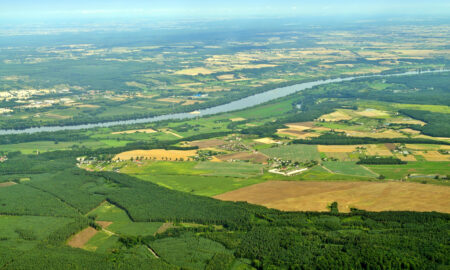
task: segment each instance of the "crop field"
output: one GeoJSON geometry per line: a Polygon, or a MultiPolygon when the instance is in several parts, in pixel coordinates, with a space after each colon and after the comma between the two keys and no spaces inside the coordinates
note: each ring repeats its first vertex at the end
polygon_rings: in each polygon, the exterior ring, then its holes
{"type": "Polygon", "coordinates": [[[318,120],[327,121],[336,121],[347,120],[351,120],[353,117],[348,114],[343,110],[338,110],[332,113],[321,116],[318,120]]]}
{"type": "Polygon", "coordinates": [[[87,227],[87,228],[81,231],[75,235],[70,238],[67,243],[70,246],[76,248],[83,248],[86,243],[99,232],[95,229],[91,227],[87,227]]]}
{"type": "Polygon", "coordinates": [[[215,147],[225,144],[225,141],[224,141],[220,139],[211,139],[209,140],[205,140],[195,141],[189,142],[189,145],[194,146],[198,146],[200,150],[201,149],[215,147]]]}
{"type": "Polygon", "coordinates": [[[191,157],[195,156],[197,151],[195,150],[173,150],[156,149],[152,150],[136,150],[124,152],[116,155],[112,160],[127,160],[139,158],[143,157],[145,159],[168,160],[177,160],[182,159],[187,160],[191,157]]]}
{"type": "Polygon", "coordinates": [[[141,133],[153,133],[157,132],[156,130],[152,129],[137,129],[133,130],[129,130],[117,132],[110,133],[113,134],[124,134],[141,133]]]}
{"type": "Polygon", "coordinates": [[[375,156],[377,155],[382,156],[391,156],[393,155],[391,151],[383,144],[372,144],[368,145],[364,145],[366,148],[366,152],[368,155],[375,156]]]}
{"type": "Polygon", "coordinates": [[[259,143],[266,144],[274,144],[278,142],[270,138],[258,138],[260,139],[255,139],[254,141],[259,143]]]}
{"type": "Polygon", "coordinates": [[[320,159],[320,155],[317,150],[317,146],[309,145],[290,145],[286,146],[280,146],[266,149],[262,149],[261,152],[271,157],[275,158],[279,158],[287,160],[303,161],[314,160],[320,159]]]}
{"type": "Polygon", "coordinates": [[[360,145],[318,145],[317,148],[319,152],[330,153],[350,153],[356,151],[357,147],[360,147],[360,145]]]}
{"type": "Polygon", "coordinates": [[[450,155],[444,155],[440,153],[437,151],[414,151],[415,154],[423,156],[427,161],[450,161],[450,155]]]}
{"type": "Polygon", "coordinates": [[[409,162],[408,164],[398,165],[367,165],[368,168],[376,173],[386,176],[389,179],[401,179],[405,177],[410,174],[431,175],[446,175],[450,174],[450,166],[448,162],[434,162],[419,161],[415,162],[409,162]]]}
{"type": "Polygon", "coordinates": [[[229,176],[200,176],[186,175],[182,176],[178,175],[156,175],[158,176],[151,175],[139,174],[134,176],[144,181],[149,181],[164,187],[171,189],[204,196],[212,196],[253,184],[264,181],[260,179],[228,177],[229,176]]]}
{"type": "Polygon", "coordinates": [[[383,182],[384,183],[370,182],[291,182],[270,181],[263,183],[254,185],[216,196],[214,197],[222,200],[239,201],[244,201],[286,211],[327,211],[327,207],[334,201],[338,202],[339,210],[343,212],[349,212],[351,207],[371,211],[434,211],[450,213],[450,206],[447,201],[450,196],[450,187],[446,187],[413,183],[383,182]]]}
{"type": "Polygon", "coordinates": [[[215,162],[211,163],[212,162],[200,162],[194,168],[201,170],[209,172],[203,175],[212,176],[225,176],[236,177],[247,178],[255,176],[262,174],[263,166],[259,164],[255,164],[243,162],[223,162],[219,163],[215,162]]]}
{"type": "Polygon", "coordinates": [[[347,161],[348,162],[342,161],[331,161],[329,162],[325,162],[324,161],[323,166],[332,171],[335,173],[349,175],[353,175],[371,177],[373,178],[377,176],[377,174],[362,166],[355,164],[355,162],[347,161]]]}
{"type": "Polygon", "coordinates": [[[223,161],[231,161],[235,160],[246,161],[250,161],[254,163],[264,163],[268,160],[268,156],[264,154],[264,152],[237,152],[239,153],[235,153],[217,156],[217,158],[223,161]]]}

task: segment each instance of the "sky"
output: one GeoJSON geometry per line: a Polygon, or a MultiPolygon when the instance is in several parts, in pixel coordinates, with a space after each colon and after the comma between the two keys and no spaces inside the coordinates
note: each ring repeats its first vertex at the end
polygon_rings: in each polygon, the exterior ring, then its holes
{"type": "Polygon", "coordinates": [[[211,0],[88,0],[0,0],[0,19],[10,19],[62,18],[117,17],[158,17],[162,16],[171,17],[222,16],[235,17],[258,16],[297,16],[301,15],[318,16],[331,16],[336,15],[355,16],[404,14],[405,15],[430,15],[435,14],[450,15],[450,1],[444,0],[311,0],[225,0],[219,1],[211,0]]]}

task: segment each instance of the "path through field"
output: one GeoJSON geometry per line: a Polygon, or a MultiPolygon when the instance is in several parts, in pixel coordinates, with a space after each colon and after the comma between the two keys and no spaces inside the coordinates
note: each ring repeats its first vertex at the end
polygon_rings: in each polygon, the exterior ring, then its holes
{"type": "Polygon", "coordinates": [[[340,212],[349,212],[351,207],[372,211],[404,210],[407,211],[433,211],[450,213],[450,187],[425,184],[397,182],[390,181],[388,182],[341,182],[279,181],[270,181],[257,184],[215,196],[217,199],[233,201],[246,201],[250,203],[262,205],[272,208],[288,211],[328,211],[327,206],[337,200],[340,212]]]}

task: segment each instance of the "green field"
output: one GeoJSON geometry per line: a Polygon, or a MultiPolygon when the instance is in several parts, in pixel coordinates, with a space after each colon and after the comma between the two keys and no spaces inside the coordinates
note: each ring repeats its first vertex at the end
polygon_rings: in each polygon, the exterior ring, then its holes
{"type": "Polygon", "coordinates": [[[167,188],[203,196],[212,196],[220,194],[243,187],[261,182],[262,180],[259,179],[226,177],[212,176],[172,175],[160,175],[156,176],[152,175],[144,175],[140,174],[134,176],[142,180],[152,182],[167,188]]]}
{"type": "Polygon", "coordinates": [[[289,145],[285,146],[280,146],[261,150],[261,152],[273,158],[280,158],[285,160],[302,161],[316,160],[320,159],[320,154],[317,150],[317,146],[311,145],[289,145]]]}
{"type": "Polygon", "coordinates": [[[448,175],[450,174],[450,164],[447,162],[408,162],[408,164],[400,165],[367,165],[368,168],[377,173],[385,176],[389,179],[400,179],[405,177],[410,174],[420,174],[427,175],[431,174],[448,175]]]}
{"type": "Polygon", "coordinates": [[[214,176],[223,176],[243,178],[254,177],[261,174],[263,166],[259,164],[248,163],[240,162],[232,162],[234,163],[226,162],[201,162],[195,166],[195,169],[206,171],[208,172],[203,175],[214,176]]]}
{"type": "Polygon", "coordinates": [[[350,175],[361,176],[371,177],[375,177],[378,175],[361,166],[356,164],[355,162],[334,161],[330,161],[328,162],[324,162],[322,165],[335,173],[340,174],[350,175]]]}

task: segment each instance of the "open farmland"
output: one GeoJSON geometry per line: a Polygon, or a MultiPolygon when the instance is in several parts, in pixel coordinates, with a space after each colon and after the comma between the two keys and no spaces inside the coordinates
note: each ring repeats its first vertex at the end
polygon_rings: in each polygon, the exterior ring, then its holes
{"type": "Polygon", "coordinates": [[[134,130],[129,130],[117,132],[113,132],[112,134],[124,134],[141,133],[153,133],[158,132],[152,129],[136,129],[134,130]]]}
{"type": "Polygon", "coordinates": [[[311,145],[288,145],[286,146],[280,146],[266,149],[262,149],[261,152],[273,158],[280,158],[286,160],[302,161],[315,160],[320,159],[320,155],[317,150],[317,146],[311,145]]]}
{"type": "Polygon", "coordinates": [[[349,175],[364,176],[373,178],[379,175],[371,171],[365,167],[358,165],[354,162],[344,161],[331,161],[329,162],[325,162],[324,161],[323,166],[332,171],[335,173],[349,175]]]}
{"type": "Polygon", "coordinates": [[[376,173],[386,176],[386,178],[391,179],[401,179],[406,177],[411,174],[428,175],[446,175],[450,174],[450,164],[447,162],[434,162],[418,161],[416,162],[408,162],[408,164],[398,165],[367,165],[368,168],[376,173]]]}
{"type": "Polygon", "coordinates": [[[149,159],[164,160],[178,160],[182,159],[186,160],[196,155],[197,150],[174,150],[156,149],[151,150],[136,150],[124,152],[116,155],[112,160],[127,160],[139,158],[149,159]]]}
{"type": "Polygon", "coordinates": [[[217,158],[223,161],[232,161],[236,160],[245,161],[250,161],[254,163],[265,163],[269,157],[263,153],[257,152],[237,152],[239,153],[235,153],[217,156],[217,158]]]}
{"type": "Polygon", "coordinates": [[[197,146],[201,149],[205,148],[216,147],[222,145],[226,143],[224,140],[218,139],[212,139],[208,140],[204,140],[196,141],[189,142],[189,145],[192,146],[197,146]]]}
{"type": "Polygon", "coordinates": [[[450,213],[450,205],[447,200],[450,196],[450,187],[446,187],[413,183],[383,182],[384,183],[370,182],[293,182],[269,181],[219,195],[214,197],[222,200],[237,201],[244,201],[286,211],[328,211],[327,207],[334,201],[338,202],[340,211],[345,212],[349,212],[351,207],[370,211],[434,211],[450,213]]]}

